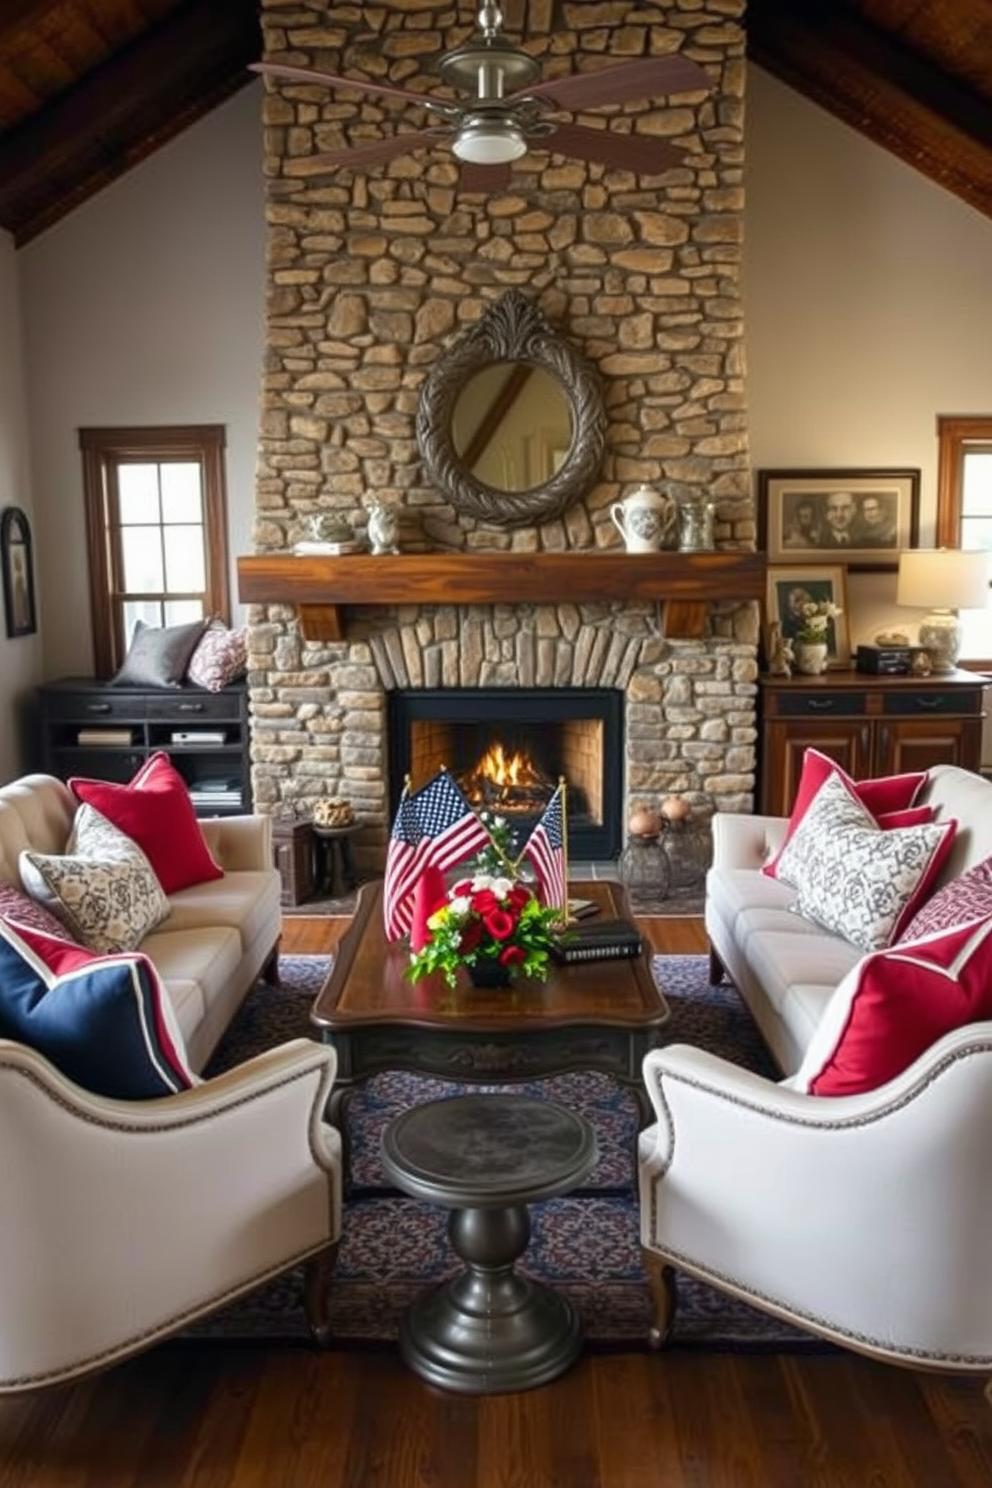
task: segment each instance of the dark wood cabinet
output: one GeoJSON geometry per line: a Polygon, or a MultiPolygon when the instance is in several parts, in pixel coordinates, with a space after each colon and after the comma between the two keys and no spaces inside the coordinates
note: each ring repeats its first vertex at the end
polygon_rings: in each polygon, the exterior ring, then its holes
{"type": "Polygon", "coordinates": [[[194,687],[170,688],[123,687],[85,678],[68,678],[42,686],[38,691],[44,770],[64,780],[75,775],[127,783],[150,755],[164,749],[187,783],[198,815],[208,817],[251,811],[248,698],[246,684],[238,683],[215,693],[194,687]]]}
{"type": "Polygon", "coordinates": [[[851,671],[829,671],[819,676],[761,677],[761,723],[758,810],[765,815],[789,815],[794,800],[805,750],[811,746],[832,758],[855,779],[926,769],[945,762],[976,771],[980,768],[985,689],[992,680],[982,674],[960,671],[928,678],[875,676],[851,671]]]}

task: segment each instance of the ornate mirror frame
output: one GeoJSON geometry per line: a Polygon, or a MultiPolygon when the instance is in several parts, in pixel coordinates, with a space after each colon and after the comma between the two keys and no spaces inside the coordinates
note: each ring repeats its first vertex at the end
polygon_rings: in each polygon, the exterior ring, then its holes
{"type": "Polygon", "coordinates": [[[423,387],[416,422],[416,437],[428,476],[460,514],[505,527],[532,525],[561,516],[568,507],[587,492],[599,472],[605,443],[606,415],[598,374],[571,345],[550,328],[540,310],[521,292],[512,288],[481,316],[479,321],[438,358],[423,387]],[[470,377],[496,362],[517,362],[545,370],[559,383],[568,402],[572,424],[572,441],[560,468],[545,483],[523,492],[505,492],[479,481],[465,465],[453,445],[452,426],[455,404],[470,377]]]}

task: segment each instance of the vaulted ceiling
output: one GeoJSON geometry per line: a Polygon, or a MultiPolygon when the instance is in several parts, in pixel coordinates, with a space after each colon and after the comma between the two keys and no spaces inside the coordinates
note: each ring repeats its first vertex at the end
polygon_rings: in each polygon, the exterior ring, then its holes
{"type": "MultiPolygon", "coordinates": [[[[253,79],[246,66],[262,54],[257,0],[0,0],[0,226],[10,230],[18,246],[27,242],[253,79]]],[[[992,0],[749,0],[746,19],[749,54],[756,63],[985,214],[992,217],[992,0]]]]}

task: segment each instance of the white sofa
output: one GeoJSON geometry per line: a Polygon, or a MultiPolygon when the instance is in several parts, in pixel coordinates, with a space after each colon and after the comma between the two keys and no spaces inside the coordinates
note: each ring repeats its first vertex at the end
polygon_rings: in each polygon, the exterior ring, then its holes
{"type": "MultiPolygon", "coordinates": [[[[713,817],[714,859],[707,878],[705,917],[711,952],[711,980],[717,982],[724,971],[738,988],[784,1075],[796,1070],[835,988],[864,952],[789,910],[797,897],[794,888],[760,872],[763,865],[780,849],[785,836],[788,819],[719,813],[713,817]]],[[[992,782],[953,766],[934,767],[917,800],[934,806],[936,822],[955,818],[959,824],[951,851],[934,889],[992,854],[992,782]]]]}
{"type": "MultiPolygon", "coordinates": [[[[884,1360],[945,1370],[992,1372],[992,1024],[984,1020],[946,1034],[897,1077],[866,1093],[832,1098],[807,1095],[688,1046],[668,1046],[645,1056],[643,1077],[657,1120],[639,1136],[641,1239],[656,1302],[655,1343],[670,1330],[675,1271],[686,1272],[827,1339],[884,1360]]],[[[863,952],[788,911],[795,892],[759,871],[784,838],[786,820],[726,815],[714,818],[714,864],[708,879],[706,919],[717,974],[724,967],[739,988],[784,1074],[794,1073],[838,982],[863,952]]],[[[961,824],[941,884],[992,854],[992,782],[950,766],[934,769],[924,792],[940,819],[955,816],[961,824]]]]}
{"type": "MultiPolygon", "coordinates": [[[[189,1065],[201,1072],[248,991],[261,974],[275,979],[281,922],[281,881],[273,860],[270,816],[252,815],[202,820],[201,827],[212,855],[225,872],[223,877],[172,894],[169,916],[141,942],[140,950],[150,957],[164,983],[184,1039],[189,1065]]],[[[66,784],[53,777],[34,773],[0,788],[0,879],[22,888],[17,858],[24,847],[52,855],[64,852],[77,804],[66,784]]]]}
{"type": "MultiPolygon", "coordinates": [[[[229,1303],[285,1269],[306,1263],[305,1306],[315,1338],[327,1341],[327,1293],[343,1216],[341,1136],[324,1118],[337,1066],[333,1048],[301,1038],[254,1057],[224,1074],[162,1098],[131,1101],[107,1098],[80,1088],[31,1047],[0,1037],[0,1396],[71,1381],[135,1353],[229,1303]]],[[[272,864],[269,818],[245,817],[203,821],[203,831],[225,878],[174,894],[170,915],[141,945],[157,967],[179,1019],[191,1065],[199,1071],[259,972],[273,967],[280,926],[280,879],[272,864]]],[[[57,854],[65,845],[75,809],[68,788],[52,777],[31,775],[0,789],[0,876],[18,886],[17,857],[23,846],[57,854]]]]}

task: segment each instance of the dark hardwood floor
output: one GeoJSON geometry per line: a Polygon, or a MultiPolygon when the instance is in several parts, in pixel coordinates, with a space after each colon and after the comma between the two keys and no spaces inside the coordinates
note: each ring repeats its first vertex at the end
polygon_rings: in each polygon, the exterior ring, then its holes
{"type": "MultiPolygon", "coordinates": [[[[541,1389],[513,1395],[463,1398],[427,1387],[407,1372],[391,1350],[314,1353],[305,1348],[171,1343],[74,1387],[0,1401],[0,1488],[332,1488],[987,1488],[992,1481],[992,1412],[979,1378],[940,1376],[885,1366],[846,1353],[794,1356],[673,1353],[587,1354],[565,1377],[541,1389]]],[[[343,922],[292,917],[285,921],[284,951],[298,953],[328,949],[343,922]]],[[[655,950],[685,953],[705,949],[700,921],[645,921],[655,950]]]]}

